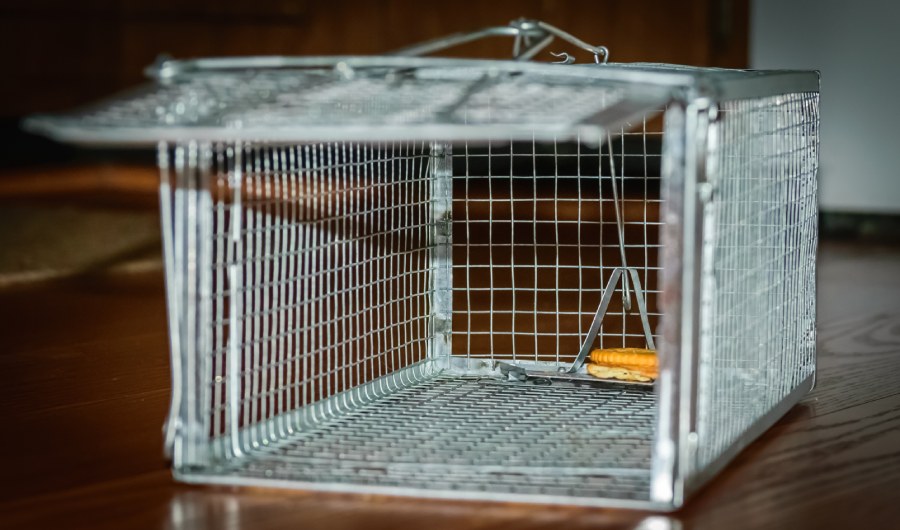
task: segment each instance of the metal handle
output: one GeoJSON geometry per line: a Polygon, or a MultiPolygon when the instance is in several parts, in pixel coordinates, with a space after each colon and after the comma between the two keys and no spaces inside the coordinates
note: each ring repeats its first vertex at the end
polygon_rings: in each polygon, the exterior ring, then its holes
{"type": "MultiPolygon", "coordinates": [[[[513,57],[516,60],[527,60],[532,58],[542,49],[551,43],[553,38],[557,37],[577,47],[594,55],[596,64],[607,63],[609,56],[609,50],[604,46],[593,46],[554,26],[538,20],[519,19],[511,22],[508,26],[500,26],[484,28],[476,31],[453,34],[394,51],[391,55],[410,56],[425,55],[484,38],[494,36],[514,36],[513,57]]],[[[572,63],[571,57],[566,53],[553,55],[564,56],[563,62],[572,63]]]]}

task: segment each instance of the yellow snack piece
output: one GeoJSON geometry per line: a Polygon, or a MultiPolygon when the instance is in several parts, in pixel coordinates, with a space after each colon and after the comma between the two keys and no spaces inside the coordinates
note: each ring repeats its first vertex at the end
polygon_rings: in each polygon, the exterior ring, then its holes
{"type": "Polygon", "coordinates": [[[650,382],[654,379],[635,371],[620,367],[603,366],[591,363],[587,365],[587,370],[589,374],[595,377],[606,379],[615,379],[625,381],[650,382]]]}

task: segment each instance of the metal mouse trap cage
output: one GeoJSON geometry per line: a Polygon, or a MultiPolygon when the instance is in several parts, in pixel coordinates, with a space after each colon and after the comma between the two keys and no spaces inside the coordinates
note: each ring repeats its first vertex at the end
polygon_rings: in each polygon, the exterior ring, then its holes
{"type": "Polygon", "coordinates": [[[811,389],[815,368],[815,259],[817,239],[818,77],[815,72],[745,71],[605,62],[608,53],[541,22],[518,21],[512,25],[428,43],[389,57],[227,58],[161,62],[149,70],[154,83],[70,115],[31,117],[29,128],[76,144],[153,145],[158,151],[173,385],[166,439],[175,474],[182,481],[473,499],[673,509],[811,389]],[[586,371],[594,349],[638,348],[657,353],[658,375],[637,382],[595,377],[586,371]],[[440,47],[495,33],[514,35],[516,61],[417,58],[440,47]],[[526,61],[555,36],[596,54],[597,64],[542,64],[526,61]]]}

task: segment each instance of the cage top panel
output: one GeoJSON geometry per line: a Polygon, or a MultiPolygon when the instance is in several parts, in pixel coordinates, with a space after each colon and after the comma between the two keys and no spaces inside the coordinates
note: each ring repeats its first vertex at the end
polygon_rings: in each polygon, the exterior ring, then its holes
{"type": "Polygon", "coordinates": [[[413,140],[568,139],[579,137],[586,142],[600,142],[605,132],[629,126],[629,122],[661,109],[676,97],[690,98],[694,92],[731,87],[748,91],[777,89],[779,79],[791,89],[801,86],[817,90],[818,78],[807,73],[774,73],[681,67],[650,64],[620,65],[564,65],[503,61],[392,57],[258,57],[164,61],[147,70],[154,82],[71,114],[30,117],[24,124],[30,130],[72,143],[114,145],[151,145],[161,141],[250,141],[295,142],[348,140],[363,141],[413,140]]]}

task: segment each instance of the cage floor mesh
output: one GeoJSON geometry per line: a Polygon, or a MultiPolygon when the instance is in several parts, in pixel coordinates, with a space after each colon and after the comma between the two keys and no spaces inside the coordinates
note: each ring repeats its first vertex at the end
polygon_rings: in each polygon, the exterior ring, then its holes
{"type": "Polygon", "coordinates": [[[311,484],[330,484],[329,489],[366,490],[385,487],[452,492],[484,492],[487,499],[491,494],[522,494],[638,500],[648,499],[655,398],[651,391],[562,384],[543,386],[483,378],[442,376],[405,389],[317,427],[208,471],[227,482],[262,479],[311,484]]]}

